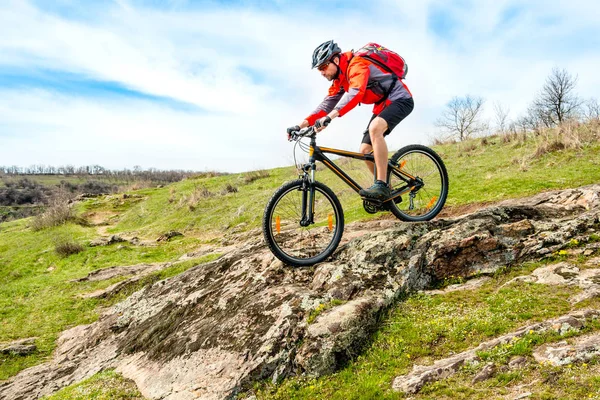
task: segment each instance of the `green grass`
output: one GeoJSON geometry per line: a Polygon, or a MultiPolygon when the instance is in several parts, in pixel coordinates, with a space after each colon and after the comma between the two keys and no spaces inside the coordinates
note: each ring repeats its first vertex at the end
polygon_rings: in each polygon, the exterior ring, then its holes
{"type": "Polygon", "coordinates": [[[517,147],[512,143],[503,143],[501,137],[489,141],[494,144],[479,147],[470,152],[461,152],[458,145],[446,145],[435,148],[444,160],[448,169],[451,188],[447,205],[461,205],[473,202],[497,201],[509,198],[521,197],[547,190],[581,186],[600,181],[600,170],[598,160],[600,145],[596,144],[590,145],[579,150],[565,150],[547,154],[540,158],[529,160],[528,157],[535,153],[536,144],[532,139],[517,147]],[[528,158],[526,170],[521,170],[520,163],[512,161],[523,159],[528,158]]]}
{"type": "Polygon", "coordinates": [[[57,392],[52,395],[42,398],[46,400],[139,400],[145,399],[137,389],[134,382],[126,379],[112,370],[108,370],[100,373],[77,384],[72,385],[57,392]]]}
{"type": "MultiPolygon", "coordinates": [[[[60,332],[73,326],[92,322],[98,318],[98,309],[117,302],[144,285],[177,274],[198,263],[209,261],[217,256],[175,264],[166,270],[148,277],[112,299],[100,301],[80,298],[81,294],[108,287],[124,277],[102,282],[70,282],[97,269],[120,265],[172,261],[204,244],[218,244],[230,235],[260,227],[264,205],[282,182],[298,178],[298,171],[293,167],[273,169],[259,174],[237,174],[191,178],[160,188],[152,188],[87,200],[76,205],[77,213],[91,218],[93,214],[104,215],[110,224],[106,232],[153,240],[167,231],[176,230],[186,235],[153,247],[141,247],[128,244],[89,248],[89,241],[98,237],[97,227],[70,224],[35,232],[28,227],[30,218],[0,224],[0,343],[35,335],[38,352],[26,357],[0,356],[0,380],[8,378],[24,368],[40,363],[49,357],[60,332]],[[81,244],[85,251],[63,258],[55,253],[55,243],[60,237],[81,244]],[[227,186],[237,188],[237,192],[226,193],[227,186]]],[[[262,397],[288,398],[395,398],[388,390],[393,376],[408,371],[416,360],[426,363],[451,351],[461,351],[478,342],[507,331],[529,320],[537,320],[557,315],[569,309],[564,291],[529,285],[508,288],[496,293],[493,282],[476,291],[438,296],[412,296],[393,310],[374,339],[373,346],[347,368],[330,377],[312,381],[294,379],[284,382],[281,388],[267,387],[262,389],[262,397]]],[[[459,206],[531,195],[546,190],[580,186],[600,182],[600,145],[596,142],[577,149],[562,150],[534,158],[538,139],[506,143],[499,137],[490,137],[486,146],[478,139],[464,143],[433,146],[445,162],[449,173],[450,190],[446,206],[459,206]]],[[[378,218],[363,211],[361,199],[343,182],[319,164],[317,179],[331,186],[342,202],[346,222],[378,218]]],[[[362,185],[369,185],[372,179],[361,161],[339,159],[339,164],[362,185]]],[[[496,285],[517,273],[514,269],[502,271],[494,277],[496,285]]],[[[43,177],[45,184],[58,184],[63,177],[43,177]]],[[[529,264],[520,269],[521,274],[542,264],[529,264]]],[[[569,254],[556,254],[553,260],[567,259],[569,254]]],[[[594,304],[592,299],[583,304],[594,304]]]]}

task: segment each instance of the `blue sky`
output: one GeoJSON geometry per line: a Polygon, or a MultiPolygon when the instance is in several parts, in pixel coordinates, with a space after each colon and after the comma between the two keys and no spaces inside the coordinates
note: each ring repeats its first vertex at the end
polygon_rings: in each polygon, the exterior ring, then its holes
{"type": "MultiPolygon", "coordinates": [[[[329,83],[309,67],[313,48],[331,37],[347,50],[374,40],[401,53],[410,65],[406,82],[415,97],[416,109],[388,138],[391,149],[410,143],[427,143],[437,134],[433,123],[452,96],[475,95],[486,98],[487,118],[493,118],[492,106],[496,101],[509,108],[512,119],[523,113],[553,67],[565,68],[578,77],[578,92],[582,98],[600,97],[600,79],[596,71],[600,61],[600,5],[592,1],[438,1],[408,2],[391,0],[310,2],[272,1],[143,1],[7,0],[0,5],[0,165],[63,164],[98,164],[111,168],[140,166],[170,169],[241,171],[292,164],[292,147],[285,139],[285,127],[299,123],[325,95],[329,83]]],[[[361,106],[336,121],[320,136],[321,144],[357,150],[363,129],[370,117],[371,106],[361,106]]]]}

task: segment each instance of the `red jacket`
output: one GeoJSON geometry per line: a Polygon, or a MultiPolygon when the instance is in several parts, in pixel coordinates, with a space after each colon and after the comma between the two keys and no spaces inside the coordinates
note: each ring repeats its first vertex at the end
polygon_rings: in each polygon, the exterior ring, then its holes
{"type": "Polygon", "coordinates": [[[373,113],[378,115],[390,103],[399,99],[412,97],[411,93],[402,80],[398,80],[385,102],[377,103],[381,101],[394,80],[391,74],[368,60],[358,56],[353,56],[352,52],[341,53],[339,66],[340,72],[338,78],[334,80],[329,90],[328,94],[318,107],[305,119],[312,125],[316,120],[325,116],[335,108],[341,117],[360,103],[369,104],[374,104],[373,113]]]}

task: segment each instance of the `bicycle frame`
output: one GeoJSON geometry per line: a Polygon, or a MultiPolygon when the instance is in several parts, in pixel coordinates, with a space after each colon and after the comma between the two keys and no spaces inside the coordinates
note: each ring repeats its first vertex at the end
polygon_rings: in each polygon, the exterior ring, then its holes
{"type": "MultiPolygon", "coordinates": [[[[316,141],[315,134],[310,136],[311,139],[309,151],[309,162],[303,165],[304,178],[311,183],[315,181],[316,161],[320,161],[354,190],[358,193],[363,188],[329,158],[325,154],[333,154],[341,156],[375,163],[373,153],[366,154],[324,147],[317,146],[316,141]]],[[[407,173],[401,170],[402,166],[398,167],[388,161],[388,167],[391,173],[398,178],[406,183],[406,185],[392,191],[390,197],[384,200],[389,201],[409,192],[415,192],[423,186],[422,180],[407,173]]],[[[302,197],[302,218],[300,222],[301,226],[307,226],[314,223],[313,218],[314,203],[315,199],[313,186],[309,184],[308,189],[303,187],[304,193],[302,197]]],[[[376,200],[369,199],[368,201],[378,204],[376,200]]],[[[376,176],[376,168],[374,164],[374,176],[376,176]]]]}

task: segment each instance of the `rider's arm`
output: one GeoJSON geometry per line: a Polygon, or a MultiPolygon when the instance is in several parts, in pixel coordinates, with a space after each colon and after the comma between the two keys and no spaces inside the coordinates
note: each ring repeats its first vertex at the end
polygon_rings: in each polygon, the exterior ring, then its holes
{"type": "Polygon", "coordinates": [[[344,115],[360,103],[364,96],[369,78],[370,74],[368,62],[355,57],[351,62],[348,68],[348,74],[349,88],[348,93],[346,93],[335,107],[335,110],[338,111],[340,117],[344,115]]]}
{"type": "Polygon", "coordinates": [[[318,119],[327,116],[333,109],[340,100],[344,94],[344,89],[340,86],[339,82],[334,82],[330,88],[328,94],[321,103],[303,122],[307,121],[305,126],[300,125],[300,127],[305,127],[313,124],[318,119]]]}

